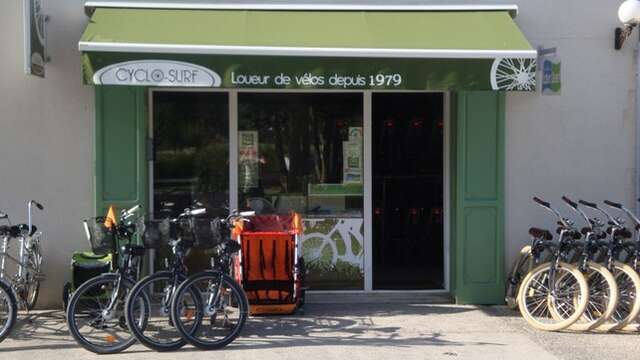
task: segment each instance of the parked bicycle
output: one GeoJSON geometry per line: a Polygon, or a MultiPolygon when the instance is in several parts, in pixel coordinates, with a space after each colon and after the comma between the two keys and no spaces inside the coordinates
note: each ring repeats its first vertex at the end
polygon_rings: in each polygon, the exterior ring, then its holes
{"type": "MultiPolygon", "coordinates": [[[[585,221],[585,226],[579,231],[583,236],[582,240],[577,239],[571,243],[572,248],[566,261],[577,266],[587,280],[589,291],[588,303],[582,315],[575,323],[570,326],[571,330],[586,331],[594,329],[609,321],[617,309],[619,301],[619,292],[615,276],[611,273],[609,264],[604,265],[597,262],[597,256],[599,249],[608,245],[605,234],[599,231],[604,224],[597,218],[590,219],[585,212],[580,209],[577,203],[563,195],[562,200],[585,221]]],[[[556,312],[554,316],[564,317],[562,312],[556,312]]],[[[573,231],[579,230],[573,227],[573,231]]]]}
{"type": "Polygon", "coordinates": [[[529,271],[522,281],[517,298],[519,310],[526,321],[535,328],[553,331],[564,329],[575,323],[583,314],[588,303],[589,297],[589,290],[587,282],[579,268],[566,262],[569,253],[574,245],[574,241],[581,238],[581,234],[573,228],[571,221],[561,216],[559,212],[548,203],[534,196],[534,201],[557,217],[559,225],[557,231],[559,235],[557,243],[552,242],[552,236],[549,231],[532,227],[529,231],[533,238],[532,249],[532,256],[539,262],[538,258],[543,251],[547,251],[551,254],[548,259],[529,271]]]}
{"type": "MultiPolygon", "coordinates": [[[[132,345],[136,340],[127,327],[125,316],[125,301],[127,295],[137,281],[142,255],[144,255],[144,246],[132,244],[136,228],[136,219],[134,218],[139,207],[135,206],[121,212],[119,220],[116,225],[104,217],[88,219],[84,221],[85,230],[93,252],[101,252],[107,249],[113,253],[113,272],[100,275],[87,281],[75,290],[69,301],[66,313],[67,323],[71,334],[78,343],[86,349],[95,353],[103,354],[116,353],[124,350],[132,345]]],[[[139,318],[140,327],[144,328],[145,314],[139,318]]],[[[144,308],[144,303],[140,301],[139,307],[144,308]]]]}
{"type": "Polygon", "coordinates": [[[507,302],[513,303],[514,288],[518,290],[517,303],[525,320],[538,329],[549,330],[559,330],[569,327],[574,330],[594,330],[611,331],[623,329],[637,329],[640,310],[640,292],[638,271],[640,264],[640,220],[631,211],[620,204],[606,200],[604,204],[625,214],[632,222],[633,232],[626,227],[624,219],[613,216],[596,204],[582,199],[575,203],[564,195],[563,200],[587,224],[579,232],[571,220],[564,218],[548,203],[537,198],[533,200],[554,214],[558,219],[558,240],[554,243],[552,232],[532,227],[529,231],[533,238],[532,245],[523,249],[510,274],[506,297],[507,302]],[[588,285],[587,306],[581,310],[582,295],[575,290],[578,284],[564,275],[555,274],[551,271],[535,278],[536,274],[545,264],[534,267],[544,256],[548,264],[560,261],[577,268],[583,275],[588,285]],[[594,216],[589,217],[582,207],[605,217],[606,223],[594,216]],[[577,312],[581,314],[572,322],[577,312]]]}
{"type": "Polygon", "coordinates": [[[176,289],[187,277],[187,268],[185,262],[185,258],[194,246],[194,231],[204,236],[214,237],[211,219],[199,219],[195,216],[207,213],[205,208],[187,209],[176,218],[145,221],[139,228],[146,249],[162,250],[170,247],[171,258],[167,259],[166,266],[167,270],[159,271],[140,280],[131,290],[126,303],[126,319],[129,327],[136,339],[146,346],[157,351],[168,351],[177,350],[187,343],[175,328],[174,323],[170,315],[171,302],[176,289]],[[141,300],[145,304],[143,308],[138,306],[141,300]],[[146,315],[144,322],[138,320],[146,315]]]}
{"type": "Polygon", "coordinates": [[[2,242],[0,253],[0,341],[4,340],[10,333],[15,323],[19,309],[32,310],[35,306],[39,295],[40,283],[44,278],[41,269],[43,258],[41,252],[40,245],[43,234],[33,223],[32,210],[34,206],[40,210],[44,209],[41,203],[31,199],[27,204],[28,214],[28,224],[12,225],[8,215],[0,212],[0,218],[6,221],[8,225],[0,226],[0,235],[2,242]],[[10,254],[10,246],[13,239],[18,239],[19,244],[17,258],[10,254]],[[17,269],[16,274],[12,276],[7,276],[7,265],[9,261],[15,264],[17,269]]]}
{"type": "MultiPolygon", "coordinates": [[[[241,248],[239,243],[231,238],[231,233],[237,223],[251,220],[247,218],[255,215],[253,211],[243,212],[233,211],[226,219],[216,222],[217,230],[222,242],[214,247],[211,259],[211,269],[194,274],[182,283],[175,291],[171,306],[171,315],[177,329],[185,340],[190,344],[198,348],[207,350],[221,348],[232,342],[240,333],[247,319],[249,308],[247,297],[242,287],[230,276],[232,255],[238,252],[241,248]]],[[[195,232],[194,245],[209,248],[212,244],[210,239],[199,237],[195,232]]]]}
{"type": "Polygon", "coordinates": [[[640,297],[636,296],[640,293],[640,277],[634,268],[620,261],[619,257],[623,249],[625,241],[633,237],[631,233],[624,225],[624,220],[618,217],[614,217],[596,204],[582,200],[579,200],[581,204],[604,215],[608,220],[609,227],[605,230],[599,229],[602,236],[608,236],[608,241],[600,244],[600,254],[601,260],[612,273],[615,277],[619,293],[618,305],[608,324],[605,324],[599,329],[607,331],[618,330],[623,328],[635,320],[640,313],[640,297]]]}

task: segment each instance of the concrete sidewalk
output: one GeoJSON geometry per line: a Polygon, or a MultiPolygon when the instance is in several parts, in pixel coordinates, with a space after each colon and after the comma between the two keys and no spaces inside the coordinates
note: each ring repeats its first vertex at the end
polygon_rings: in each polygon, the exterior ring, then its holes
{"type": "MultiPolygon", "coordinates": [[[[250,319],[241,337],[225,349],[205,354],[221,359],[257,359],[262,360],[303,359],[307,360],[320,359],[485,359],[584,359],[605,351],[598,341],[603,341],[612,350],[619,349],[619,354],[606,351],[600,359],[629,358],[629,354],[638,354],[638,346],[629,344],[630,340],[637,344],[635,335],[588,335],[542,333],[528,329],[518,314],[499,307],[480,307],[448,305],[363,304],[308,305],[305,315],[274,317],[254,317],[250,319]]],[[[205,353],[189,347],[170,353],[155,353],[137,344],[122,354],[103,356],[95,355],[80,348],[68,334],[62,311],[44,311],[30,314],[27,319],[23,313],[11,337],[0,344],[0,359],[21,360],[44,359],[48,360],[103,359],[200,359],[205,353]]]]}

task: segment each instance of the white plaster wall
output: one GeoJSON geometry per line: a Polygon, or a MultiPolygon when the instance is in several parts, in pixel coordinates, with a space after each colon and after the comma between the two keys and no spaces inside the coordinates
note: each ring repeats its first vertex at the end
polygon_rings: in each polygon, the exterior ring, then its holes
{"type": "Polygon", "coordinates": [[[605,199],[619,201],[635,208],[634,168],[635,154],[635,111],[634,50],[637,46],[638,34],[637,29],[621,51],[613,50],[613,30],[618,25],[617,8],[622,1],[616,0],[534,0],[518,1],[520,12],[517,22],[533,46],[557,47],[562,63],[562,94],[558,96],[543,96],[539,94],[512,93],[507,96],[506,131],[506,239],[507,268],[522,245],[530,242],[527,231],[530,226],[542,226],[555,230],[553,217],[530,200],[535,194],[551,202],[572,218],[577,218],[559,199],[564,194],[575,199],[583,199],[600,202],[605,199]]]}
{"type": "Polygon", "coordinates": [[[39,307],[49,307],[60,304],[62,286],[69,276],[70,251],[86,245],[80,219],[93,214],[92,197],[93,89],[81,84],[80,59],[76,44],[86,23],[82,0],[45,0],[46,12],[52,17],[48,27],[48,52],[52,59],[46,68],[46,80],[25,75],[23,68],[23,0],[6,0],[0,2],[0,134],[0,211],[8,212],[15,222],[26,222],[26,204],[29,199],[36,199],[45,206],[45,211],[35,214],[35,224],[47,233],[43,243],[45,273],[48,278],[43,284],[39,307]]]}

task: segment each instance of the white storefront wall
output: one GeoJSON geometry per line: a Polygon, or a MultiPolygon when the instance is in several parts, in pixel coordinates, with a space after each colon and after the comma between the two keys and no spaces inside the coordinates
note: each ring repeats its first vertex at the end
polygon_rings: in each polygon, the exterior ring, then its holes
{"type": "MultiPolygon", "coordinates": [[[[562,94],[558,96],[543,96],[538,93],[511,93],[507,94],[506,159],[506,259],[507,265],[522,245],[528,242],[527,230],[530,225],[553,227],[554,220],[529,200],[531,196],[538,195],[561,206],[558,198],[562,195],[599,201],[608,198],[634,206],[635,112],[634,50],[637,37],[635,33],[621,51],[613,50],[613,29],[618,26],[617,11],[620,0],[521,0],[517,1],[485,1],[486,4],[517,4],[520,10],[516,21],[533,46],[557,47],[562,63],[562,94]]],[[[46,12],[52,18],[47,26],[48,50],[51,60],[47,65],[47,78],[43,79],[23,75],[23,5],[21,0],[0,2],[0,38],[3,49],[0,62],[0,210],[8,212],[15,221],[26,221],[26,201],[32,198],[45,204],[45,212],[36,214],[35,221],[46,233],[44,244],[46,279],[39,304],[42,308],[60,304],[62,284],[70,278],[69,261],[71,252],[86,245],[80,221],[93,212],[93,136],[94,112],[92,87],[82,85],[77,42],[87,21],[81,0],[44,0],[46,12]]],[[[441,1],[420,4],[478,4],[472,1],[441,1]]]]}

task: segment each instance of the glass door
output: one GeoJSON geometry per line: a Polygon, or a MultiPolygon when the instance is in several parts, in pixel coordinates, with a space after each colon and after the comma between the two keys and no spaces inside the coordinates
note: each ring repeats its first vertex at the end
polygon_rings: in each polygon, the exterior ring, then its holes
{"type": "Polygon", "coordinates": [[[364,290],[364,235],[363,198],[363,93],[261,93],[239,92],[238,97],[238,197],[241,208],[252,209],[261,214],[280,214],[294,211],[301,214],[304,230],[301,244],[307,270],[306,282],[311,290],[364,290]]]}
{"type": "Polygon", "coordinates": [[[372,118],[373,228],[372,233],[373,261],[373,290],[445,289],[444,262],[444,165],[444,94],[440,93],[372,93],[372,118]]]}
{"type": "MultiPolygon", "coordinates": [[[[202,203],[207,209],[208,215],[212,217],[224,215],[227,211],[229,195],[229,117],[228,94],[219,92],[167,91],[153,91],[152,95],[153,117],[153,163],[152,167],[153,189],[152,198],[154,211],[158,212],[169,204],[171,211],[162,215],[176,216],[196,201],[202,203]]],[[[207,266],[207,257],[193,255],[188,260],[189,270],[195,270],[207,266]]],[[[155,267],[164,265],[158,263],[167,254],[157,254],[155,267]]]]}

